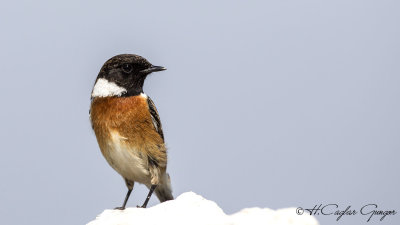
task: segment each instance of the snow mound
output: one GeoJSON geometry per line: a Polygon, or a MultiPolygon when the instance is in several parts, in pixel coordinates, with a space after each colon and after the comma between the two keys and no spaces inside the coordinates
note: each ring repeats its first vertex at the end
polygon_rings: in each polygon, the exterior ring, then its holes
{"type": "Polygon", "coordinates": [[[106,210],[102,213],[94,220],[88,223],[87,225],[176,225],[195,225],[199,224],[204,225],[318,225],[317,219],[309,215],[297,215],[295,208],[291,208],[276,210],[256,208],[248,208],[231,215],[226,215],[220,207],[214,202],[206,199],[192,192],[186,192],[174,200],[162,203],[150,208],[145,209],[141,208],[127,208],[124,210],[106,210]]]}

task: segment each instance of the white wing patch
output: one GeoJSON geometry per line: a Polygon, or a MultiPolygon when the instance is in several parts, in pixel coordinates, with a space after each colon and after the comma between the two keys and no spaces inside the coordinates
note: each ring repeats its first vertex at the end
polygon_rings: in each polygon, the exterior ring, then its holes
{"type": "Polygon", "coordinates": [[[99,78],[94,86],[91,96],[94,97],[101,97],[116,96],[120,96],[125,93],[128,91],[124,88],[119,86],[113,82],[109,82],[109,81],[103,78],[99,78]]]}
{"type": "Polygon", "coordinates": [[[144,93],[141,93],[140,96],[146,99],[149,97],[144,93]]]}
{"type": "MultiPolygon", "coordinates": [[[[159,131],[158,126],[156,120],[152,114],[151,113],[151,117],[155,130],[156,128],[157,133],[159,131]]],[[[148,99],[148,97],[145,93],[141,93],[140,96],[146,99],[148,99]]]]}

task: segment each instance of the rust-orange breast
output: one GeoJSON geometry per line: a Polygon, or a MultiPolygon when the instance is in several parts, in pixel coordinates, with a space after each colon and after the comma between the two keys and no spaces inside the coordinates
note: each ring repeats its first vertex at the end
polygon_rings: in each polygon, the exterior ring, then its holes
{"type": "Polygon", "coordinates": [[[163,139],[160,136],[155,129],[152,121],[146,97],[139,95],[141,96],[121,97],[103,97],[93,99],[91,106],[90,118],[100,147],[102,151],[103,155],[108,154],[107,146],[112,139],[111,134],[113,132],[118,132],[129,149],[134,149],[141,152],[155,160],[161,165],[166,165],[166,150],[163,139]]]}

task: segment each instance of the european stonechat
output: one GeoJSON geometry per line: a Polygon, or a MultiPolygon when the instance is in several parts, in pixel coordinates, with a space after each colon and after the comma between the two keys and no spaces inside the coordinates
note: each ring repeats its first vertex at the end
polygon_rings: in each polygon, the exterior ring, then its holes
{"type": "Polygon", "coordinates": [[[90,120],[101,151],[110,166],[124,178],[128,191],[122,206],[115,209],[124,209],[131,193],[135,182],[141,183],[149,187],[149,194],[141,207],[145,208],[154,190],[161,203],[173,199],[169,176],[166,172],[167,164],[167,152],[160,118],[154,103],[143,91],[143,85],[146,78],[150,73],[165,70],[162,66],[154,66],[141,56],[130,54],[121,54],[113,57],[104,63],[98,75],[91,94],[90,120]]]}

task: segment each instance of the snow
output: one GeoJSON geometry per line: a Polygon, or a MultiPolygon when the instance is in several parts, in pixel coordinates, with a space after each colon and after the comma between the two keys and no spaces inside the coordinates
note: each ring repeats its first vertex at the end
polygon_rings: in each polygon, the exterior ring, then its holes
{"type": "Polygon", "coordinates": [[[162,203],[150,208],[145,209],[141,208],[127,208],[124,210],[106,210],[102,213],[94,220],[86,225],[166,225],[170,224],[177,225],[195,225],[199,224],[204,225],[318,225],[317,220],[312,216],[304,214],[300,216],[296,214],[296,208],[289,208],[277,210],[254,208],[248,208],[231,215],[226,215],[220,207],[214,202],[206,199],[192,192],[186,192],[174,200],[162,203]]]}

